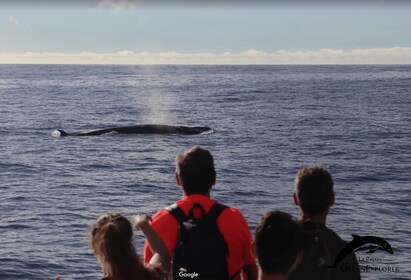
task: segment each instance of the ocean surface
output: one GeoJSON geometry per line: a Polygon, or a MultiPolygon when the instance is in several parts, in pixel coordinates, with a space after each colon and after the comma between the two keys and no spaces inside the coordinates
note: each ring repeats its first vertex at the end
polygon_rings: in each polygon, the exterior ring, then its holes
{"type": "MultiPolygon", "coordinates": [[[[153,213],[180,198],[181,192],[174,182],[174,160],[177,154],[195,145],[209,149],[215,157],[218,181],[211,195],[223,203],[239,208],[247,219],[252,231],[264,212],[275,209],[285,210],[295,216],[299,214],[291,196],[294,174],[304,166],[315,163],[323,165],[331,172],[335,182],[336,202],[326,223],[348,242],[352,234],[378,236],[388,241],[394,249],[394,255],[381,251],[373,254],[358,253],[361,265],[375,268],[361,273],[363,279],[411,279],[411,223],[411,66],[75,66],[43,65],[0,65],[0,279],[53,279],[59,273],[63,279],[100,279],[102,272],[88,244],[89,227],[95,218],[106,211],[118,211],[131,218],[136,213],[153,213]],[[108,127],[149,123],[177,125],[210,126],[215,132],[205,135],[127,135],[113,134],[90,137],[51,137],[53,129],[63,129],[69,132],[108,127]]],[[[136,232],[135,243],[138,253],[142,252],[143,236],[136,232]]]]}

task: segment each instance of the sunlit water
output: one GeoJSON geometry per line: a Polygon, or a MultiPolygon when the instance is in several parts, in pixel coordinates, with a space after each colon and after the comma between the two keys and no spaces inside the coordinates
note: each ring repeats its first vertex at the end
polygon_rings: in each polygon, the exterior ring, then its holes
{"type": "MultiPolygon", "coordinates": [[[[394,256],[381,251],[371,256],[382,260],[374,262],[360,261],[362,265],[376,266],[386,270],[362,273],[363,279],[408,279],[411,269],[409,258],[411,223],[410,203],[411,115],[411,66],[150,66],[138,67],[116,66],[31,66],[1,65],[0,73],[0,279],[52,279],[59,273],[63,279],[98,279],[102,272],[88,245],[89,224],[99,215],[107,211],[119,211],[130,217],[137,213],[153,213],[178,199],[181,193],[174,182],[174,159],[177,154],[194,145],[200,145],[209,149],[215,157],[218,180],[212,195],[222,202],[239,208],[247,219],[252,231],[264,212],[278,208],[298,217],[298,210],[292,202],[291,193],[294,174],[303,166],[314,163],[322,164],[333,174],[336,191],[336,203],[329,216],[328,225],[348,241],[352,234],[378,236],[388,240],[394,249],[394,256]],[[215,130],[212,134],[191,136],[169,135],[107,135],[92,137],[53,137],[49,134],[56,128],[72,132],[81,130],[145,123],[153,123],[210,126],[215,130]],[[392,267],[400,272],[392,273],[385,267],[392,267]]],[[[136,235],[136,246],[141,254],[142,236],[136,235]]],[[[359,257],[368,257],[364,252],[359,257]]]]}

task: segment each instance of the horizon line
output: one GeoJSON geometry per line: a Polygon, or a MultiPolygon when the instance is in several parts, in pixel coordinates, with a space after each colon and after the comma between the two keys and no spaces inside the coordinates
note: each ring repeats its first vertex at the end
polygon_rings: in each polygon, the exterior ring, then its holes
{"type": "Polygon", "coordinates": [[[204,52],[196,52],[188,53],[169,51],[157,52],[141,51],[137,52],[128,50],[124,50],[112,52],[94,52],[90,51],[74,52],[0,52],[0,64],[42,64],[81,65],[362,65],[388,65],[411,64],[411,47],[400,47],[399,46],[386,48],[342,49],[337,49],[327,48],[315,50],[304,50],[292,51],[280,50],[271,52],[267,52],[259,50],[248,50],[240,52],[224,52],[220,53],[204,52]]]}

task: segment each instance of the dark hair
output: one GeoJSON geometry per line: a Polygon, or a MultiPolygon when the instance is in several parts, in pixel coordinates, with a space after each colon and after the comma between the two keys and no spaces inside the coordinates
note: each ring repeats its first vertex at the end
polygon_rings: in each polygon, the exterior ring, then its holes
{"type": "Polygon", "coordinates": [[[296,260],[298,254],[303,248],[303,234],[301,226],[297,220],[287,213],[279,211],[273,211],[265,214],[257,225],[255,233],[255,242],[257,259],[262,270],[265,274],[287,274],[296,260]]]}
{"type": "Polygon", "coordinates": [[[311,215],[315,215],[321,213],[329,209],[330,204],[330,200],[334,196],[333,185],[333,181],[331,176],[329,172],[320,166],[314,165],[301,169],[296,175],[294,185],[294,191],[297,195],[301,208],[303,212],[311,215]]]}
{"type": "Polygon", "coordinates": [[[214,161],[213,157],[209,151],[198,146],[196,146],[180,154],[176,158],[176,172],[177,176],[181,179],[183,188],[186,194],[198,193],[202,194],[205,193],[211,189],[216,174],[214,165],[214,161]]]}
{"type": "Polygon", "coordinates": [[[132,236],[133,236],[131,223],[123,216],[119,213],[110,212],[101,216],[93,223],[91,231],[91,238],[90,242],[94,253],[98,258],[106,276],[105,279],[116,280],[122,280],[161,279],[161,271],[155,268],[151,269],[146,268],[138,256],[132,243],[132,236]]]}

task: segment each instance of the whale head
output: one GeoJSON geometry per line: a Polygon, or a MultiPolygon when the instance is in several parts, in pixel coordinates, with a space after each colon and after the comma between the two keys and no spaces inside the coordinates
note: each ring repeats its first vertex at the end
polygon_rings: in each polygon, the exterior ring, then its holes
{"type": "Polygon", "coordinates": [[[54,137],[57,137],[68,136],[69,134],[63,130],[55,130],[50,134],[54,137]]]}

